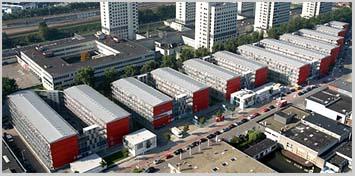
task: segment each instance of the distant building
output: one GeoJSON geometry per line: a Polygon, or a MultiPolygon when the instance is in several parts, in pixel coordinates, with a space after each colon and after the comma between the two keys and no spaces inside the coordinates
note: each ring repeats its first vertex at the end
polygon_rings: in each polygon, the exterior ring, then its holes
{"type": "Polygon", "coordinates": [[[309,38],[302,36],[290,34],[284,34],[279,37],[279,40],[286,41],[293,44],[300,46],[313,51],[317,51],[331,56],[331,63],[329,64],[334,64],[340,52],[340,47],[335,44],[327,43],[329,42],[322,41],[315,39],[309,38]]]}
{"type": "Polygon", "coordinates": [[[275,52],[279,53],[283,55],[289,56],[297,60],[308,62],[311,66],[311,75],[310,75],[312,78],[316,78],[327,75],[329,71],[331,60],[331,56],[317,51],[313,51],[293,44],[285,41],[275,40],[277,39],[271,39],[267,38],[262,40],[257,43],[262,46],[266,49],[275,52]]]}
{"type": "Polygon", "coordinates": [[[107,35],[111,35],[119,37],[120,39],[124,39],[135,40],[135,36],[138,29],[138,15],[137,2],[100,2],[101,22],[102,28],[102,32],[107,35]]]}
{"type": "Polygon", "coordinates": [[[290,2],[256,2],[255,13],[254,31],[265,31],[273,27],[273,26],[277,26],[283,23],[287,23],[289,21],[290,11],[290,2]]]}
{"type": "Polygon", "coordinates": [[[170,96],[175,98],[181,96],[182,94],[186,96],[185,99],[188,106],[193,112],[197,112],[205,109],[209,107],[209,87],[206,85],[199,82],[184,74],[173,69],[168,67],[160,68],[154,70],[150,73],[153,81],[154,86],[159,90],[170,96]]]}
{"type": "Polygon", "coordinates": [[[111,147],[116,145],[122,143],[123,136],[129,133],[129,129],[130,119],[131,114],[126,111],[102,95],[94,89],[87,85],[79,85],[68,88],[64,90],[64,96],[65,106],[72,112],[89,126],[88,128],[97,128],[96,134],[93,134],[87,142],[94,145],[87,146],[94,152],[104,149],[107,147],[111,147]]]}
{"type": "Polygon", "coordinates": [[[255,14],[255,6],[256,2],[237,2],[238,11],[238,15],[239,14],[243,16],[254,16],[255,14]]]}
{"type": "Polygon", "coordinates": [[[196,2],[196,7],[195,30],[195,49],[203,47],[208,49],[212,52],[212,47],[217,43],[222,43],[229,39],[237,37],[237,3],[219,2],[196,2]]]}
{"type": "Polygon", "coordinates": [[[185,25],[189,25],[194,24],[195,20],[196,4],[195,2],[176,2],[176,22],[185,25]]]}
{"type": "Polygon", "coordinates": [[[129,134],[125,136],[123,141],[124,145],[128,150],[131,154],[132,156],[136,156],[142,154],[157,147],[157,136],[153,133],[148,130],[144,128],[129,134]]]}
{"type": "Polygon", "coordinates": [[[344,44],[344,38],[339,36],[331,35],[319,31],[308,29],[301,29],[296,32],[295,33],[295,34],[309,38],[318,40],[328,42],[328,43],[338,45],[342,47],[344,44]]]}
{"type": "Polygon", "coordinates": [[[53,170],[60,168],[76,160],[79,153],[78,138],[78,133],[55,111],[36,94],[32,91],[26,90],[17,92],[8,96],[9,106],[13,125],[20,136],[35,154],[35,155],[48,169],[53,170]]]}
{"type": "Polygon", "coordinates": [[[48,42],[44,44],[24,48],[19,50],[18,62],[25,70],[29,70],[39,77],[44,88],[50,90],[61,89],[66,88],[75,84],[75,76],[79,69],[85,67],[90,67],[94,69],[94,77],[103,77],[105,69],[113,68],[117,71],[123,71],[124,67],[129,65],[136,66],[141,66],[155,58],[155,53],[141,45],[131,41],[122,40],[116,37],[108,36],[98,32],[96,35],[78,36],[48,42]]]}
{"type": "Polygon", "coordinates": [[[305,83],[308,78],[310,74],[311,68],[310,64],[304,61],[294,59],[288,56],[283,56],[275,52],[269,51],[263,48],[255,46],[251,44],[243,45],[238,47],[239,53],[244,56],[261,63],[267,65],[269,70],[269,77],[271,81],[280,82],[291,84],[301,84],[305,83]]]}
{"type": "Polygon", "coordinates": [[[19,10],[34,9],[38,7],[38,3],[36,2],[2,2],[2,11],[3,13],[12,14],[12,13],[17,11],[19,10]]]}
{"type": "Polygon", "coordinates": [[[352,100],[351,98],[329,89],[325,89],[313,94],[306,98],[306,109],[313,111],[324,116],[341,123],[345,123],[347,119],[352,118],[352,100]]]}
{"type": "Polygon", "coordinates": [[[212,97],[213,96],[218,99],[223,99],[230,100],[230,94],[236,91],[240,90],[240,75],[233,72],[225,69],[216,65],[200,59],[190,59],[184,62],[183,61],[183,66],[184,72],[190,76],[194,79],[211,87],[212,88],[210,92],[212,97]]]}
{"type": "Polygon", "coordinates": [[[332,10],[333,2],[303,2],[302,9],[301,17],[305,18],[309,18],[318,16],[318,15],[326,13],[331,11],[332,10]]]}
{"type": "Polygon", "coordinates": [[[168,124],[173,120],[172,117],[172,98],[158,91],[135,78],[131,77],[120,79],[111,83],[112,87],[112,93],[114,98],[141,116],[134,117],[135,120],[143,125],[147,128],[158,128],[168,124]]]}

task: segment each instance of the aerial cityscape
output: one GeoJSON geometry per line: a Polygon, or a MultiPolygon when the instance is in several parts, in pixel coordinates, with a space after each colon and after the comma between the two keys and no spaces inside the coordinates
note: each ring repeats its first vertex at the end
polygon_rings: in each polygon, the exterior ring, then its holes
{"type": "Polygon", "coordinates": [[[3,1],[2,9],[2,173],[212,173],[352,173],[352,2],[244,2],[234,1],[224,2],[77,2],[23,2],[3,1]]]}

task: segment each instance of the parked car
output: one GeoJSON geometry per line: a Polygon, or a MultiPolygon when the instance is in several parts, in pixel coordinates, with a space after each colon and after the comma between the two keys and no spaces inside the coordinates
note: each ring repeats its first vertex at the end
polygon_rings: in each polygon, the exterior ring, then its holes
{"type": "Polygon", "coordinates": [[[250,120],[246,119],[242,119],[241,122],[244,123],[248,122],[250,120]]]}
{"type": "Polygon", "coordinates": [[[14,140],[12,135],[10,134],[4,133],[5,140],[8,142],[13,142],[14,140]]]}
{"type": "Polygon", "coordinates": [[[271,105],[267,108],[272,109],[276,108],[275,107],[274,105],[271,105]]]}
{"type": "Polygon", "coordinates": [[[305,93],[301,91],[296,94],[299,96],[301,96],[305,93]]]}
{"type": "Polygon", "coordinates": [[[211,139],[215,137],[217,135],[213,134],[210,134],[205,138],[210,139],[211,139]]]}
{"type": "Polygon", "coordinates": [[[156,165],[161,163],[165,161],[164,160],[158,159],[157,159],[152,162],[156,165]]]}
{"type": "Polygon", "coordinates": [[[288,100],[280,100],[282,101],[278,101],[276,105],[277,106],[280,108],[286,106],[288,102],[286,101],[288,100]]]}
{"type": "Polygon", "coordinates": [[[257,113],[254,113],[248,116],[249,121],[250,119],[254,119],[256,117],[260,115],[260,114],[256,112],[257,113]]]}
{"type": "Polygon", "coordinates": [[[165,154],[165,159],[169,159],[173,157],[173,155],[171,154],[167,154],[166,156],[165,154]]]}
{"type": "Polygon", "coordinates": [[[271,110],[269,108],[265,108],[261,110],[263,111],[261,112],[267,112],[271,110]]]}
{"type": "Polygon", "coordinates": [[[237,125],[231,124],[227,127],[229,127],[231,129],[235,128],[237,125]]]}
{"type": "Polygon", "coordinates": [[[158,170],[154,167],[149,167],[143,171],[146,173],[153,173],[157,171],[158,170]]]}
{"type": "Polygon", "coordinates": [[[230,130],[232,128],[226,127],[222,129],[224,133],[225,132],[226,132],[230,130]]]}
{"type": "Polygon", "coordinates": [[[180,153],[184,153],[184,150],[180,148],[174,151],[175,156],[176,155],[179,155],[180,153]]]}
{"type": "Polygon", "coordinates": [[[213,134],[218,135],[222,134],[221,133],[220,131],[217,131],[213,134]]]}
{"type": "Polygon", "coordinates": [[[208,139],[204,138],[201,138],[200,141],[202,143],[206,142],[208,139]]]}
{"type": "Polygon", "coordinates": [[[290,90],[291,92],[295,92],[297,90],[295,88],[291,88],[290,90]]]}

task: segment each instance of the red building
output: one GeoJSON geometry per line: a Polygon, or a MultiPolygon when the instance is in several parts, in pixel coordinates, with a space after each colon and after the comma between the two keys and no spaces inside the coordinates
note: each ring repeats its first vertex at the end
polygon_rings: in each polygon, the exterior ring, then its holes
{"type": "Polygon", "coordinates": [[[160,92],[138,80],[132,77],[118,80],[112,83],[112,93],[114,98],[135,112],[141,116],[136,120],[149,128],[158,128],[164,126],[171,122],[172,118],[172,107],[173,109],[172,99],[168,96],[160,92]]]}
{"type": "Polygon", "coordinates": [[[111,101],[89,86],[87,85],[79,85],[68,88],[64,90],[64,96],[65,106],[79,118],[89,126],[96,125],[101,129],[99,133],[93,136],[97,137],[101,137],[106,138],[107,146],[111,147],[116,145],[122,143],[123,136],[128,134],[130,129],[129,130],[130,118],[131,114],[126,111],[111,101]]]}
{"type": "Polygon", "coordinates": [[[172,97],[176,97],[185,94],[188,98],[187,103],[191,107],[193,112],[197,112],[208,108],[209,104],[209,88],[208,86],[193,79],[189,76],[168,67],[156,69],[150,73],[153,80],[156,88],[159,90],[172,97]]]}

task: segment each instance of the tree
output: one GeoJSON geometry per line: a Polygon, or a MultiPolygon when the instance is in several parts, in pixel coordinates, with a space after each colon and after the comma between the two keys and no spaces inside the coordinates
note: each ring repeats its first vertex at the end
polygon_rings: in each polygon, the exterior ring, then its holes
{"type": "Polygon", "coordinates": [[[44,22],[40,22],[39,25],[39,30],[38,28],[39,35],[44,41],[48,40],[50,38],[50,34],[49,29],[46,23],[47,22],[42,21],[44,22]]]}
{"type": "Polygon", "coordinates": [[[209,55],[210,53],[207,48],[203,47],[201,47],[196,50],[195,51],[195,57],[203,57],[209,55]]]}
{"type": "Polygon", "coordinates": [[[221,110],[219,110],[216,112],[216,116],[222,116],[223,114],[221,110]]]}
{"type": "Polygon", "coordinates": [[[237,136],[233,136],[231,140],[230,139],[230,143],[234,144],[238,144],[240,141],[240,140],[237,136]]]}
{"type": "Polygon", "coordinates": [[[152,61],[154,60],[150,61],[144,64],[141,69],[140,72],[143,73],[147,73],[157,68],[158,64],[154,61],[152,61]]]}
{"type": "Polygon", "coordinates": [[[77,73],[76,72],[74,80],[76,84],[86,84],[92,87],[94,87],[95,80],[94,76],[94,72],[93,68],[89,67],[82,67],[84,68],[79,69],[77,73]]]}
{"type": "Polygon", "coordinates": [[[194,49],[189,47],[185,47],[183,48],[182,48],[180,52],[181,54],[180,53],[180,57],[179,59],[183,62],[194,57],[194,49]]]}
{"type": "Polygon", "coordinates": [[[124,158],[127,157],[128,157],[129,153],[128,149],[124,147],[121,151],[124,158]]]}
{"type": "Polygon", "coordinates": [[[126,66],[124,69],[124,77],[129,77],[133,76],[137,74],[139,74],[138,71],[138,69],[132,65],[128,65],[130,66],[126,66]]]}
{"type": "Polygon", "coordinates": [[[5,32],[2,32],[2,42],[3,48],[11,48],[12,46],[12,41],[11,40],[5,32]]]}
{"type": "Polygon", "coordinates": [[[107,68],[109,69],[105,69],[104,74],[104,79],[102,88],[103,92],[106,96],[110,95],[111,91],[111,85],[110,87],[111,82],[115,81],[118,75],[118,72],[113,68],[107,68]]]}
{"type": "Polygon", "coordinates": [[[176,59],[170,56],[163,56],[162,59],[161,67],[169,67],[175,69],[177,69],[177,64],[176,59]]]}
{"type": "Polygon", "coordinates": [[[206,118],[203,116],[199,118],[199,122],[200,124],[204,124],[206,122],[206,118]]]}
{"type": "Polygon", "coordinates": [[[16,92],[18,90],[18,86],[15,79],[7,78],[8,77],[3,77],[2,82],[2,86],[3,98],[12,93],[16,92]]]}
{"type": "Polygon", "coordinates": [[[171,141],[171,135],[167,133],[163,136],[165,136],[165,139],[169,141],[170,139],[171,141]]]}

